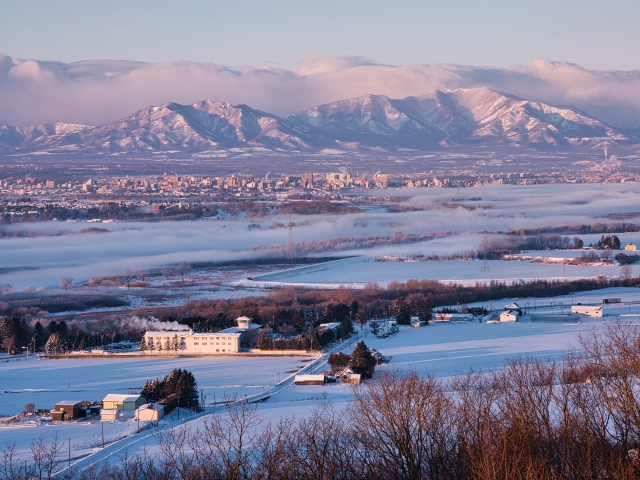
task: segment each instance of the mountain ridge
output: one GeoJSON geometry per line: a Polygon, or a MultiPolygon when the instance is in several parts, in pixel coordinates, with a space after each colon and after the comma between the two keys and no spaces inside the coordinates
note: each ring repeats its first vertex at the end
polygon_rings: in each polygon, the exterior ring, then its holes
{"type": "Polygon", "coordinates": [[[396,151],[400,149],[431,150],[455,145],[462,146],[493,145],[515,147],[552,148],[595,147],[606,141],[640,144],[640,135],[636,132],[615,127],[571,106],[556,106],[481,87],[446,91],[436,90],[424,95],[395,99],[382,95],[368,94],[317,106],[307,110],[282,117],[241,104],[237,105],[206,100],[187,105],[171,102],[142,109],[129,116],[108,124],[95,126],[55,122],[24,127],[0,126],[0,152],[35,152],[93,154],[129,153],[134,154],[174,151],[190,153],[249,147],[274,151],[307,152],[321,151],[326,148],[338,148],[355,151],[396,151]]]}

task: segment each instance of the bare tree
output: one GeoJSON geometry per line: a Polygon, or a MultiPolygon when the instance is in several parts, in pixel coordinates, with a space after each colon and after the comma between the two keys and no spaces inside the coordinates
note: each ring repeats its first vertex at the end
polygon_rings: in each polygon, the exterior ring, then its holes
{"type": "Polygon", "coordinates": [[[35,409],[35,404],[31,403],[29,403],[25,405],[25,412],[29,413],[33,413],[35,409]]]}
{"type": "Polygon", "coordinates": [[[184,280],[184,276],[189,269],[190,269],[190,265],[185,262],[181,262],[176,268],[176,273],[180,275],[181,277],[181,281],[183,284],[184,280]]]}
{"type": "Polygon", "coordinates": [[[40,479],[50,479],[55,471],[56,467],[59,462],[58,458],[62,452],[63,447],[63,443],[58,440],[57,433],[53,438],[53,442],[48,445],[45,441],[44,436],[41,436],[37,439],[31,440],[30,449],[33,461],[33,465],[35,476],[40,479]]]}
{"type": "Polygon", "coordinates": [[[626,280],[630,279],[633,275],[633,269],[631,265],[625,264],[627,265],[622,265],[620,269],[620,275],[626,280]]]}
{"type": "Polygon", "coordinates": [[[607,249],[603,250],[602,250],[600,254],[600,259],[605,263],[611,263],[612,253],[612,251],[607,249]]]}
{"type": "Polygon", "coordinates": [[[64,277],[62,278],[61,278],[58,284],[58,287],[62,289],[67,290],[73,286],[73,279],[68,277],[64,277]]]}

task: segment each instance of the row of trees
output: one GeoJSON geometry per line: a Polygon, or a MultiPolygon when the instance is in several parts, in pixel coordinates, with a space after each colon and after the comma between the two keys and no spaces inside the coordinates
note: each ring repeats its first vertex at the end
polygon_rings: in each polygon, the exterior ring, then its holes
{"type": "Polygon", "coordinates": [[[89,348],[104,346],[122,341],[120,333],[116,331],[110,332],[89,332],[80,328],[74,328],[70,329],[65,321],[57,322],[53,319],[45,328],[40,322],[36,322],[32,328],[25,318],[7,317],[0,320],[0,344],[5,351],[10,354],[20,353],[28,348],[32,352],[34,350],[52,354],[59,354],[74,350],[84,350],[89,348]]]}
{"type": "MultiPolygon", "coordinates": [[[[252,479],[320,479],[324,480],[377,479],[515,479],[637,479],[640,475],[640,399],[636,393],[640,385],[640,325],[608,325],[603,337],[593,333],[580,340],[586,354],[569,356],[562,362],[544,362],[527,358],[513,359],[505,368],[488,372],[470,372],[445,382],[413,372],[386,370],[374,380],[353,388],[353,398],[344,409],[321,403],[302,418],[285,417],[270,422],[263,419],[256,404],[229,404],[227,410],[205,418],[200,425],[178,427],[158,434],[158,451],[120,457],[120,463],[106,462],[76,477],[82,479],[152,478],[157,480],[252,479]]],[[[4,455],[4,471],[23,467],[21,462],[4,455]]],[[[3,477],[21,480],[24,476],[3,477]]]]}
{"type": "Polygon", "coordinates": [[[609,223],[595,222],[591,224],[577,224],[565,225],[557,227],[545,226],[541,227],[509,228],[506,233],[522,236],[528,236],[545,234],[564,233],[590,234],[619,233],[640,232],[640,225],[636,224],[623,222],[609,223]]]}
{"type": "Polygon", "coordinates": [[[156,402],[164,398],[173,396],[179,400],[179,405],[189,408],[199,409],[199,393],[197,383],[193,374],[185,369],[174,369],[160,381],[158,378],[147,380],[140,392],[148,402],[156,402]]]}
{"type": "Polygon", "coordinates": [[[140,343],[140,351],[145,352],[145,351],[152,352],[176,352],[180,351],[180,340],[175,333],[172,338],[169,331],[163,342],[162,339],[156,339],[155,342],[153,337],[149,337],[149,342],[147,343],[146,337],[143,336],[140,343]]]}

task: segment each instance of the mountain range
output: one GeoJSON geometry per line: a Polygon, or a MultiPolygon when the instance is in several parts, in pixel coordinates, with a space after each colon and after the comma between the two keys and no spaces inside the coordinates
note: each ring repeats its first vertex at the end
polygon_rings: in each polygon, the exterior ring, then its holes
{"type": "Polygon", "coordinates": [[[606,142],[640,144],[640,132],[619,128],[595,118],[571,106],[553,106],[537,101],[527,100],[485,88],[433,91],[426,95],[397,99],[371,94],[318,106],[305,111],[282,117],[241,105],[206,100],[190,105],[171,103],[146,108],[108,125],[93,126],[58,122],[28,126],[0,126],[0,153],[34,152],[92,154],[174,152],[192,153],[250,147],[259,151],[300,152],[317,152],[326,149],[371,152],[392,152],[401,149],[430,150],[455,146],[499,146],[567,149],[580,146],[593,147],[606,142]]]}

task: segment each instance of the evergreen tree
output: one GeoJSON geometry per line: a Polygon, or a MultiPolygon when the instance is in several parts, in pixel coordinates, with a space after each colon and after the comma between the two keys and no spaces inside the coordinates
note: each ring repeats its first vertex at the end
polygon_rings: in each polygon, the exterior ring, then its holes
{"type": "Polygon", "coordinates": [[[44,349],[46,353],[53,354],[61,353],[63,350],[63,346],[60,337],[58,333],[54,333],[50,335],[50,336],[45,345],[44,349]]]}
{"type": "Polygon", "coordinates": [[[147,346],[145,337],[143,336],[140,342],[140,346],[139,349],[141,352],[145,352],[147,350],[147,346]]]}
{"type": "Polygon", "coordinates": [[[144,396],[147,402],[155,402],[163,397],[162,387],[161,383],[156,377],[155,379],[147,380],[144,385],[140,393],[140,394],[144,396]]]}
{"type": "Polygon", "coordinates": [[[364,341],[360,341],[355,347],[349,358],[349,365],[355,373],[361,374],[363,378],[371,378],[374,371],[376,362],[373,356],[370,352],[364,341]]]}
{"type": "Polygon", "coordinates": [[[168,352],[172,350],[172,343],[170,337],[167,337],[165,340],[164,346],[164,350],[168,352]]]}
{"type": "Polygon", "coordinates": [[[172,349],[174,352],[178,352],[180,349],[180,343],[176,333],[174,336],[172,342],[172,349]]]}
{"type": "Polygon", "coordinates": [[[399,297],[394,303],[393,308],[394,314],[399,325],[400,324],[409,325],[411,320],[411,310],[410,306],[407,302],[404,297],[399,297]]]}
{"type": "Polygon", "coordinates": [[[420,321],[428,324],[432,317],[432,311],[429,300],[423,295],[418,295],[411,299],[411,310],[414,315],[418,316],[420,321]]]}

